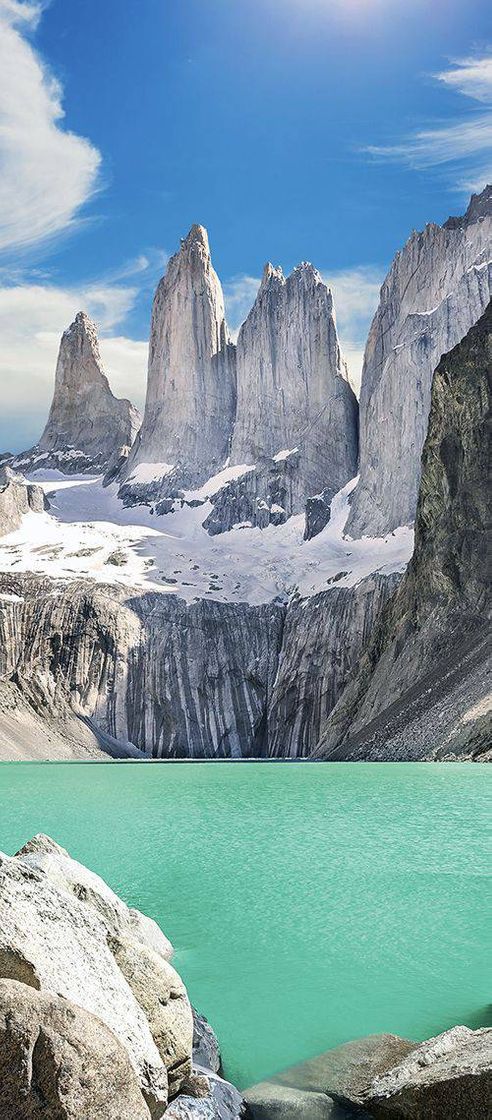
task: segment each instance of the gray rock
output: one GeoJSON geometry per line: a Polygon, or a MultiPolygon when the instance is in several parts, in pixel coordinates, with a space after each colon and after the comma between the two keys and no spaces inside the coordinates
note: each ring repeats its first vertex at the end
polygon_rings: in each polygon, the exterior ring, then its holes
{"type": "Polygon", "coordinates": [[[23,476],[13,471],[8,465],[0,466],[0,536],[6,535],[17,530],[21,525],[23,516],[30,512],[40,513],[49,508],[49,504],[43,492],[42,488],[34,484],[27,483],[23,476]]]}
{"type": "Polygon", "coordinates": [[[295,450],[277,462],[273,459],[265,459],[236,479],[229,482],[210,498],[214,508],[203,523],[204,528],[213,536],[228,531],[238,524],[264,529],[269,525],[281,525],[303,505],[305,490],[300,452],[295,450]]]}
{"type": "Polygon", "coordinates": [[[333,1100],[323,1093],[306,1091],[287,1087],[269,1082],[262,1082],[245,1093],[248,1120],[345,1120],[347,1113],[338,1106],[333,1100]]]}
{"type": "Polygon", "coordinates": [[[268,264],[254,305],[239,333],[237,344],[237,407],[230,461],[235,464],[253,464],[286,451],[299,450],[303,483],[301,509],[307,497],[327,487],[337,491],[357,472],[357,402],[348,381],[347,371],[341,356],[334,317],[332,295],[313,266],[303,262],[285,279],[280,269],[268,264]]]}
{"type": "Polygon", "coordinates": [[[107,1120],[149,1120],[150,1114],[141,1093],[139,1082],[124,1045],[100,1019],[60,996],[39,991],[28,985],[11,980],[0,980],[0,1120],[107,1120]]]}
{"type": "Polygon", "coordinates": [[[14,458],[13,465],[25,472],[41,468],[55,468],[67,473],[93,472],[106,471],[108,463],[133,441],[140,425],[140,414],[129,401],[114,397],[102,365],[95,325],[85,313],[79,312],[74,321],[62,336],[56,368],[54,395],[46,427],[37,445],[29,451],[14,458]]]}
{"type": "Polygon", "coordinates": [[[422,1044],[388,1072],[374,1079],[366,1095],[366,1105],[372,1116],[379,1120],[393,1117],[397,1120],[488,1120],[492,1114],[492,1029],[473,1030],[458,1026],[422,1044]]]}
{"type": "Polygon", "coordinates": [[[218,1040],[212,1027],[206,1018],[199,1014],[193,1007],[193,1062],[195,1066],[199,1066],[218,1074],[221,1072],[221,1055],[218,1040]]]}
{"type": "Polygon", "coordinates": [[[307,499],[305,510],[305,523],[304,540],[310,540],[320,533],[330,521],[331,509],[331,503],[335,493],[330,488],[325,488],[321,493],[312,497],[307,499]]]}
{"type": "Polygon", "coordinates": [[[171,1094],[177,1092],[191,1071],[192,1016],[184,985],[167,960],[171,947],[153,921],[127,908],[99,878],[74,861],[48,837],[35,837],[14,857],[0,856],[0,976],[22,982],[42,991],[58,993],[101,1019],[114,1032],[126,1048],[153,1119],[163,1114],[168,1098],[168,1079],[171,1094]]]}
{"type": "Polygon", "coordinates": [[[220,470],[227,458],[235,410],[235,349],[229,342],[221,285],[211,263],[207,232],[202,226],[194,225],[169,263],[166,274],[159,283],[154,299],[151,324],[147,395],[142,427],[125,469],[121,495],[127,502],[148,502],[172,496],[182,487],[200,484],[220,470]]]}
{"type": "Polygon", "coordinates": [[[434,376],[429,427],[422,458],[422,474],[417,512],[414,555],[398,591],[384,609],[357,672],[331,714],[316,751],[316,757],[357,759],[490,758],[490,619],[492,611],[489,564],[492,490],[489,484],[492,351],[492,303],[463,341],[442,358],[434,376]]]}
{"type": "Polygon", "coordinates": [[[360,400],[360,482],[354,495],[346,529],[351,536],[381,536],[398,526],[414,521],[420,477],[420,460],[428,423],[433,373],[441,357],[459,342],[483,313],[492,295],[492,192],[489,185],[480,196],[474,196],[464,219],[453,219],[441,226],[429,223],[421,233],[414,232],[395,258],[381,289],[380,303],[371,327],[365,353],[360,400]]]}
{"type": "Polygon", "coordinates": [[[241,1120],[245,1113],[245,1104],[239,1091],[230,1083],[207,1070],[202,1071],[206,1074],[210,1091],[206,1096],[195,1097],[182,1093],[169,1105],[165,1115],[167,1120],[241,1120]]]}
{"type": "Polygon", "coordinates": [[[383,1074],[415,1049],[415,1043],[391,1034],[381,1034],[369,1036],[344,1044],[289,1069],[271,1079],[272,1083],[307,1092],[325,1093],[345,1104],[363,1107],[367,1089],[376,1076],[383,1074]]]}

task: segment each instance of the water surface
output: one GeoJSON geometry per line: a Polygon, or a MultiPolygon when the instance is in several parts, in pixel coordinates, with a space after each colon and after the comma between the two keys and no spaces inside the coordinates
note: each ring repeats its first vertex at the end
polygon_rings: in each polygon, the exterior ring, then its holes
{"type": "Polygon", "coordinates": [[[492,767],[422,764],[147,764],[5,763],[0,766],[0,849],[12,853],[37,831],[45,831],[100,875],[129,903],[154,916],[176,947],[175,961],[197,1007],[211,1019],[221,1040],[226,1073],[242,1087],[349,1038],[387,1030],[419,1040],[459,1022],[474,1026],[485,1022],[488,991],[489,853],[485,840],[490,811],[492,767]]]}

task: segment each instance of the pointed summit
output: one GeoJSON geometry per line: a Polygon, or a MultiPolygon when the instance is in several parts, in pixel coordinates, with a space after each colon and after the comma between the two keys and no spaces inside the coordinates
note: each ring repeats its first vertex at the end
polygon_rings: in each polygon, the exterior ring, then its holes
{"type": "Polygon", "coordinates": [[[116,398],[111,391],[108,379],[104,371],[99,350],[96,326],[86,313],[80,311],[62,336],[56,368],[54,394],[47,423],[36,450],[52,452],[60,469],[102,469],[107,465],[108,459],[133,442],[140,423],[139,413],[128,400],[116,398]]]}
{"type": "Polygon", "coordinates": [[[160,479],[159,468],[174,487],[199,484],[222,467],[228,454],[235,407],[235,352],[230,343],[225,317],[222,288],[211,262],[207,231],[201,225],[193,225],[169,263],[166,273],[159,283],[154,298],[150,336],[147,399],[141,432],[126,471],[128,484],[145,476],[147,465],[155,465],[154,478],[160,479]]]}
{"type": "Polygon", "coordinates": [[[317,271],[310,263],[302,262],[286,279],[281,269],[267,263],[255,304],[240,330],[237,345],[237,413],[230,460],[235,464],[254,464],[294,449],[298,450],[302,483],[300,491],[304,499],[325,489],[338,490],[357,472],[357,402],[348,381],[340,351],[334,318],[332,295],[317,271]]]}

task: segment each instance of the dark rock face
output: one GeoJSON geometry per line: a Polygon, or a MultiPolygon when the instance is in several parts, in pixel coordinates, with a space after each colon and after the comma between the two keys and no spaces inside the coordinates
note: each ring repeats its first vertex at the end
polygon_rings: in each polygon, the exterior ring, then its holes
{"type": "Polygon", "coordinates": [[[305,510],[305,523],[304,540],[309,540],[313,538],[321,532],[330,521],[331,503],[335,493],[331,489],[325,488],[322,493],[307,499],[305,510]]]}
{"type": "Polygon", "coordinates": [[[41,512],[49,508],[49,504],[43,492],[42,488],[34,484],[26,483],[23,477],[15,472],[8,466],[0,466],[0,536],[13,532],[19,528],[24,515],[30,512],[41,512]]]}
{"type": "Polygon", "coordinates": [[[254,468],[226,485],[212,499],[214,509],[204,522],[204,527],[212,536],[227,531],[239,524],[262,528],[271,524],[276,525],[283,524],[299,507],[303,500],[302,496],[303,486],[300,468],[300,452],[294,451],[281,460],[266,459],[254,468]]]}
{"type": "Polygon", "coordinates": [[[41,468],[59,469],[65,473],[104,472],[109,461],[131,445],[140,425],[140,414],[128,400],[115,398],[102,365],[95,325],[85,313],[79,312],[74,321],[62,336],[56,368],[54,395],[46,427],[37,445],[29,451],[14,458],[13,465],[24,472],[41,468]]]}
{"type": "Polygon", "coordinates": [[[271,1080],[275,1083],[309,1092],[325,1093],[344,1103],[359,1106],[364,1105],[367,1089],[376,1076],[381,1076],[415,1049],[416,1043],[391,1034],[379,1034],[370,1036],[344,1044],[285,1071],[271,1080]]]}
{"type": "Polygon", "coordinates": [[[402,577],[397,574],[386,576],[376,575],[365,578],[356,588],[334,588],[305,600],[295,600],[290,604],[285,621],[278,668],[268,713],[268,750],[271,757],[306,757],[313,751],[326,720],[336,704],[370,637],[378,614],[402,577]]]}
{"type": "Polygon", "coordinates": [[[492,303],[461,343],[441,359],[434,377],[429,427],[422,458],[422,475],[417,513],[414,555],[400,588],[385,609],[354,681],[349,685],[328,722],[315,755],[324,758],[484,757],[490,745],[487,717],[489,691],[486,666],[491,604],[489,569],[491,508],[490,476],[492,349],[492,303]]]}

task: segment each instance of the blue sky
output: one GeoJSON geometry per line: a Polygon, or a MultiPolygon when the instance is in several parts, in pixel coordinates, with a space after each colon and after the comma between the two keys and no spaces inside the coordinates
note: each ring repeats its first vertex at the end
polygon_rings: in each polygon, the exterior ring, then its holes
{"type": "Polygon", "coordinates": [[[490,0],[289,0],[50,0],[0,0],[0,339],[1,412],[0,447],[32,442],[39,432],[50,397],[59,334],[80,305],[93,314],[101,329],[103,354],[114,388],[142,402],[150,305],[154,284],[192,222],[208,226],[215,266],[224,284],[231,326],[237,327],[252,301],[258,276],[267,258],[289,270],[301,259],[310,259],[333,282],[340,331],[355,379],[379,284],[395,251],[414,229],[462,210],[471,188],[480,188],[492,175],[492,21],[490,0]]]}

